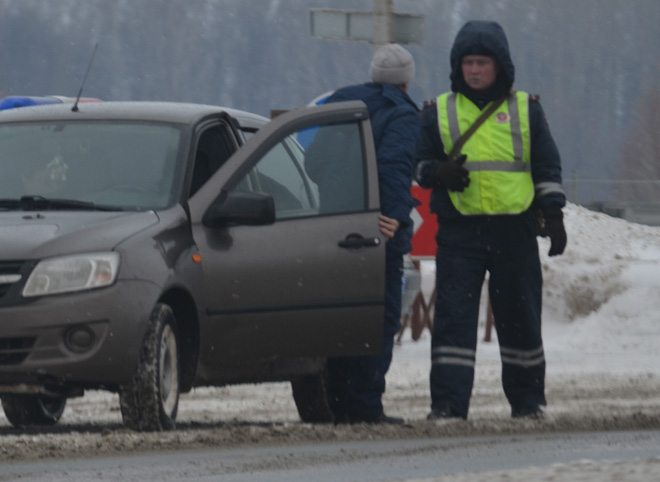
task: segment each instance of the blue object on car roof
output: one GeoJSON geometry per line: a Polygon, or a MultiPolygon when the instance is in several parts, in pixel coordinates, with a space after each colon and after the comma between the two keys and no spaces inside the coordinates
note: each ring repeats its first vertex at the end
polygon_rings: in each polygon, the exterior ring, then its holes
{"type": "MultiPolygon", "coordinates": [[[[8,96],[0,99],[0,110],[12,109],[13,108],[51,104],[74,103],[76,99],[75,97],[54,96],[8,96]]],[[[80,98],[78,102],[100,102],[100,99],[92,98],[80,98]]]]}

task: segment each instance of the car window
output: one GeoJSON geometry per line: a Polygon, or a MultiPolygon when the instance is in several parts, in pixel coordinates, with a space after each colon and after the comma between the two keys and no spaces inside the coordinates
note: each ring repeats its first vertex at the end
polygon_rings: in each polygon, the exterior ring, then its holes
{"type": "Polygon", "coordinates": [[[335,214],[361,211],[365,209],[366,196],[364,166],[365,168],[365,154],[362,148],[361,131],[357,123],[324,125],[318,128],[305,131],[306,146],[305,153],[305,171],[318,188],[319,194],[319,209],[322,214],[335,214]]]}
{"type": "Polygon", "coordinates": [[[276,219],[284,219],[304,216],[347,213],[363,211],[365,207],[364,155],[362,151],[361,132],[358,123],[328,125],[311,129],[307,129],[286,138],[269,150],[238,184],[234,190],[251,191],[269,194],[273,197],[276,211],[276,219]]]}
{"type": "Polygon", "coordinates": [[[39,196],[84,201],[112,207],[136,209],[158,209],[169,205],[173,199],[176,163],[181,141],[181,133],[178,127],[162,124],[107,122],[77,122],[8,124],[0,127],[0,198],[19,198],[23,196],[39,196]]]}

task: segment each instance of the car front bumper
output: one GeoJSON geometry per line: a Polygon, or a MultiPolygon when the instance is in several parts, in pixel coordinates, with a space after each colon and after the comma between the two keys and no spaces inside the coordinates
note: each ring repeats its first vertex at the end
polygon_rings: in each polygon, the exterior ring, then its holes
{"type": "Polygon", "coordinates": [[[46,297],[24,304],[0,308],[0,392],[9,390],[14,385],[40,385],[103,386],[120,384],[129,380],[137,366],[143,337],[148,325],[149,318],[160,291],[154,283],[132,280],[120,280],[109,288],[46,297]]]}

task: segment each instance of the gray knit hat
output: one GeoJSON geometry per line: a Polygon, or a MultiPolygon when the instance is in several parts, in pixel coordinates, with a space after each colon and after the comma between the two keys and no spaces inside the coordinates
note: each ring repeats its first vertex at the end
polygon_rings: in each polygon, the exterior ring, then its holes
{"type": "Polygon", "coordinates": [[[385,83],[397,85],[406,84],[411,82],[414,76],[415,70],[415,64],[412,55],[404,48],[401,45],[392,43],[385,45],[377,50],[374,55],[370,67],[370,77],[372,81],[380,83],[385,83]]]}

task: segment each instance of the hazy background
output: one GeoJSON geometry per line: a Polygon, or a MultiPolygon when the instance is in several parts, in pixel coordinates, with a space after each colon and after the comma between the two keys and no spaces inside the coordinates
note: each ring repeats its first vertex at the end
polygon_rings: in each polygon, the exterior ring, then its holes
{"type": "MultiPolygon", "coordinates": [[[[269,115],[270,110],[303,106],[319,94],[347,84],[366,82],[372,47],[367,43],[321,40],[310,37],[309,8],[372,10],[373,0],[0,0],[0,95],[76,95],[95,44],[100,44],[83,95],[109,100],[168,100],[213,103],[269,115]]],[[[394,0],[394,12],[425,15],[423,45],[407,45],[417,63],[417,75],[410,95],[419,105],[449,88],[449,51],[456,32],[468,19],[489,19],[499,21],[507,33],[516,70],[516,88],[538,94],[561,152],[568,195],[578,202],[590,197],[660,202],[660,168],[660,0],[394,0]],[[611,183],[573,184],[572,179],[637,179],[635,183],[619,183],[613,192],[611,183]]]]}

